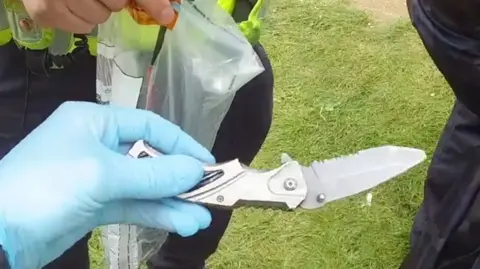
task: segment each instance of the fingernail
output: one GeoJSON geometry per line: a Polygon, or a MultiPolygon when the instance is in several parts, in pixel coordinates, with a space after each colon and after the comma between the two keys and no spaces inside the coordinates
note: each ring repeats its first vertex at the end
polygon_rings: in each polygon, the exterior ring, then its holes
{"type": "Polygon", "coordinates": [[[173,21],[174,17],[174,13],[173,9],[170,8],[163,10],[160,16],[160,23],[163,24],[169,24],[173,21]]]}

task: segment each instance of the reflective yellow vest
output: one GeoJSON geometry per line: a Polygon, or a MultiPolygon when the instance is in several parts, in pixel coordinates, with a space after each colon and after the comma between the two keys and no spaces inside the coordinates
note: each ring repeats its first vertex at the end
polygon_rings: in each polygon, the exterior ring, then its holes
{"type": "MultiPolygon", "coordinates": [[[[0,46],[9,43],[13,38],[19,46],[33,50],[39,50],[48,49],[50,54],[55,55],[63,55],[73,51],[76,47],[76,38],[72,33],[68,33],[60,30],[42,28],[36,25],[30,18],[25,9],[21,0],[0,0],[0,46]]],[[[260,37],[260,31],[262,27],[262,21],[268,5],[268,0],[218,0],[220,6],[237,20],[240,29],[245,35],[248,40],[253,44],[258,42],[260,37]]],[[[135,29],[135,31],[128,31],[128,38],[137,42],[149,48],[154,46],[158,34],[159,26],[149,25],[139,27],[126,9],[119,14],[122,18],[122,29],[135,29]],[[136,24],[134,28],[131,27],[136,24]]],[[[89,48],[91,54],[96,55],[96,45],[97,29],[95,29],[87,35],[89,48]]]]}

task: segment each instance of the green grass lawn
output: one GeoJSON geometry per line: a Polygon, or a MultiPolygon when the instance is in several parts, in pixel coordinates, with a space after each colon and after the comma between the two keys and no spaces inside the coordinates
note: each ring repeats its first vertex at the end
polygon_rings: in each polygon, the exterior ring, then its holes
{"type": "MultiPolygon", "coordinates": [[[[287,152],[303,163],[337,156],[373,146],[391,144],[421,148],[431,155],[451,107],[453,98],[446,84],[428,57],[410,23],[405,21],[392,25],[376,25],[366,14],[338,0],[273,0],[267,31],[263,39],[274,66],[276,83],[274,121],[269,137],[253,166],[263,168],[273,168],[279,165],[280,153],[287,152]]],[[[427,162],[396,180],[374,189],[371,207],[363,207],[364,194],[332,204],[315,211],[282,212],[253,209],[238,210],[218,251],[209,261],[209,269],[274,269],[278,268],[335,269],[397,269],[409,246],[409,232],[413,217],[421,201],[427,162]]],[[[99,266],[103,252],[98,248],[98,238],[92,242],[93,262],[99,266]]]]}

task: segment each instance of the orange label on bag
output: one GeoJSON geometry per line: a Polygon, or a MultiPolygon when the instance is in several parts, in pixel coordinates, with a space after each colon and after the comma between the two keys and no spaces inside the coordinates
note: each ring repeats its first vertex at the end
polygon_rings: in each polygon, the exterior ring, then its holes
{"type": "MultiPolygon", "coordinates": [[[[127,8],[129,12],[132,17],[138,24],[143,25],[159,25],[158,21],[157,21],[150,16],[144,9],[139,6],[135,0],[131,0],[128,5],[127,8]]],[[[175,15],[173,21],[167,25],[163,25],[166,27],[171,30],[174,26],[176,22],[178,17],[178,12],[174,11],[175,15]]],[[[170,2],[175,2],[180,4],[180,0],[170,0],[170,2]]]]}

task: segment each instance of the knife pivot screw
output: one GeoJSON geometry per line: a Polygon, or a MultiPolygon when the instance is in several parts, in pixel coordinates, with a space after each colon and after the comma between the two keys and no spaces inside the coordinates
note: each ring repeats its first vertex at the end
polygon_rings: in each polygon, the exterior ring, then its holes
{"type": "Polygon", "coordinates": [[[325,202],[326,197],[325,194],[321,193],[322,194],[317,195],[317,202],[321,203],[325,202]]]}
{"type": "Polygon", "coordinates": [[[216,200],[220,203],[222,203],[224,200],[224,196],[220,195],[218,196],[217,196],[216,200]]]}
{"type": "Polygon", "coordinates": [[[298,184],[296,180],[292,178],[287,178],[284,182],[284,188],[289,191],[292,191],[296,189],[298,184]]]}

